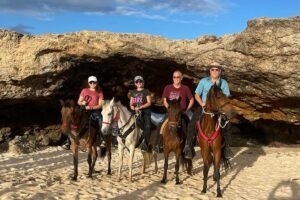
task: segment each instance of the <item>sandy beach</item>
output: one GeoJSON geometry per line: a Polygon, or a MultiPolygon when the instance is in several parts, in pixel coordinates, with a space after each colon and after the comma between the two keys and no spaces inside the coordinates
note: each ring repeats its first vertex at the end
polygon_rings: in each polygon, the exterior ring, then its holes
{"type": "MultiPolygon", "coordinates": [[[[157,175],[154,171],[154,162],[150,165],[145,174],[141,174],[142,154],[137,148],[134,161],[133,178],[133,183],[128,181],[128,171],[127,162],[128,154],[126,151],[124,161],[122,178],[120,182],[117,182],[117,177],[118,155],[116,149],[113,150],[112,161],[112,176],[106,175],[107,162],[106,157],[104,160],[98,159],[96,165],[94,174],[92,179],[87,178],[87,172],[86,153],[82,152],[80,154],[78,182],[74,182],[70,180],[70,176],[73,172],[73,168],[71,151],[64,150],[60,147],[50,147],[38,152],[27,154],[4,153],[0,155],[0,199],[95,199],[118,199],[123,200],[130,199],[149,199],[153,200],[158,199],[215,199],[216,191],[216,185],[212,178],[212,167],[209,172],[208,191],[206,194],[201,194],[202,184],[202,161],[199,157],[199,148],[197,148],[197,155],[193,160],[194,167],[193,172],[193,176],[189,176],[183,171],[180,172],[181,185],[175,185],[174,167],[175,161],[173,155],[169,163],[168,180],[166,186],[160,183],[163,171],[163,156],[159,154],[159,169],[157,175]]],[[[221,187],[224,199],[300,199],[300,148],[242,147],[234,147],[235,157],[231,160],[232,168],[227,174],[222,169],[221,178],[221,187]]]]}

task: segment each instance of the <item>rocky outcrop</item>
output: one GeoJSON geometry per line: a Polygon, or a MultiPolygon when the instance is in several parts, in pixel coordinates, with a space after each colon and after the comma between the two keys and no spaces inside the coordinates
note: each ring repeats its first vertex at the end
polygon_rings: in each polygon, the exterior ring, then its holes
{"type": "Polygon", "coordinates": [[[232,102],[235,106],[239,115],[248,120],[253,121],[263,119],[288,122],[294,124],[300,124],[300,16],[286,19],[270,19],[262,18],[249,21],[247,29],[240,33],[221,37],[211,36],[203,36],[193,40],[171,40],[161,37],[142,34],[117,34],[106,32],[96,32],[86,31],[64,34],[54,34],[34,36],[21,34],[5,30],[0,30],[0,108],[3,116],[7,115],[9,107],[22,106],[24,101],[30,101],[34,103],[41,101],[53,108],[57,108],[58,103],[55,99],[68,96],[77,96],[83,82],[89,74],[95,74],[100,78],[105,92],[109,94],[112,87],[126,85],[136,73],[142,73],[146,79],[147,87],[156,92],[156,96],[160,95],[162,86],[170,81],[170,73],[176,68],[183,70],[186,77],[186,81],[195,86],[200,78],[206,75],[209,64],[214,61],[224,64],[224,77],[228,80],[233,96],[232,102]]]}

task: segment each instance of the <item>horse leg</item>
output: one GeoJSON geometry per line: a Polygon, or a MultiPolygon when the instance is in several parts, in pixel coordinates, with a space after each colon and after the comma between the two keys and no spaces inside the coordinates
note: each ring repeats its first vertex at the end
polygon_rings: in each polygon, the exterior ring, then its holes
{"type": "Polygon", "coordinates": [[[187,166],[187,171],[188,175],[192,175],[193,164],[192,163],[192,159],[188,159],[187,162],[188,168],[187,166]]]}
{"type": "Polygon", "coordinates": [[[106,146],[108,151],[107,152],[108,165],[107,174],[109,175],[113,174],[111,172],[111,139],[112,139],[110,134],[107,138],[106,142],[106,146]]]}
{"type": "Polygon", "coordinates": [[[148,154],[147,152],[142,152],[143,156],[143,163],[141,173],[144,174],[146,170],[146,166],[148,157],[147,153],[148,154]]]}
{"type": "Polygon", "coordinates": [[[71,148],[73,155],[73,159],[74,173],[72,179],[73,181],[77,181],[78,171],[78,145],[73,142],[75,141],[71,140],[71,148]]]}
{"type": "Polygon", "coordinates": [[[220,186],[220,167],[221,155],[221,151],[218,151],[214,156],[214,172],[213,177],[214,181],[218,182],[217,183],[217,197],[222,197],[220,186]]]}
{"type": "Polygon", "coordinates": [[[201,192],[204,193],[206,193],[207,189],[207,185],[208,175],[209,169],[212,162],[212,158],[209,152],[208,153],[208,149],[206,149],[206,153],[205,154],[203,150],[201,150],[201,152],[203,160],[204,167],[203,168],[203,178],[204,182],[203,184],[203,188],[201,192]]]}
{"type": "Polygon", "coordinates": [[[130,153],[129,164],[129,177],[131,183],[132,181],[132,167],[134,155],[135,149],[135,145],[131,145],[129,149],[130,153]]]}
{"type": "Polygon", "coordinates": [[[88,149],[87,147],[88,151],[87,149],[88,156],[87,160],[89,169],[88,173],[88,177],[91,178],[92,176],[92,171],[93,173],[92,166],[92,149],[91,145],[88,145],[88,149]]]}
{"type": "Polygon", "coordinates": [[[180,184],[179,177],[179,171],[180,157],[180,152],[181,151],[177,152],[176,157],[175,171],[176,177],[176,185],[180,184]]]}
{"type": "Polygon", "coordinates": [[[158,171],[157,158],[157,153],[153,152],[153,155],[155,167],[155,173],[159,172],[158,171]]]}
{"type": "Polygon", "coordinates": [[[96,145],[93,145],[92,148],[92,158],[91,171],[94,172],[94,169],[96,161],[98,156],[97,149],[96,145]]]}
{"type": "Polygon", "coordinates": [[[121,171],[123,163],[124,148],[125,148],[122,144],[118,143],[119,158],[119,162],[118,177],[118,181],[120,181],[121,177],[121,171]]]}
{"type": "Polygon", "coordinates": [[[164,155],[164,159],[165,157],[164,164],[164,172],[163,177],[161,181],[161,183],[166,184],[167,175],[168,163],[169,152],[166,152],[165,150],[164,155]]]}

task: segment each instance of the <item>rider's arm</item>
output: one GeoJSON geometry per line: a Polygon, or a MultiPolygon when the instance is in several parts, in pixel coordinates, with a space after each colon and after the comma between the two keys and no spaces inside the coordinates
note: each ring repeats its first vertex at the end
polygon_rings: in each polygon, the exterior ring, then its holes
{"type": "Polygon", "coordinates": [[[203,107],[204,105],[205,107],[205,103],[206,102],[202,101],[201,94],[203,94],[204,88],[204,83],[205,79],[201,79],[199,82],[195,91],[195,98],[198,104],[203,107]]]}
{"type": "Polygon", "coordinates": [[[104,99],[100,98],[99,97],[98,104],[97,106],[93,106],[89,109],[96,110],[97,110],[101,108],[102,106],[102,100],[104,99]]]}
{"type": "Polygon", "coordinates": [[[82,106],[86,104],[85,100],[84,102],[84,97],[83,96],[79,96],[79,98],[77,102],[79,106],[82,106]]]}
{"type": "Polygon", "coordinates": [[[185,111],[186,112],[188,112],[192,107],[194,103],[194,98],[189,87],[186,86],[186,90],[188,99],[189,99],[189,103],[185,111]]]}
{"type": "Polygon", "coordinates": [[[204,105],[205,107],[205,102],[203,102],[199,94],[195,93],[195,98],[199,105],[203,107],[204,105]]]}
{"type": "Polygon", "coordinates": [[[230,96],[230,92],[228,84],[226,80],[222,79],[222,83],[221,88],[223,93],[228,97],[230,96]]]}
{"type": "Polygon", "coordinates": [[[131,95],[130,100],[130,108],[131,110],[135,110],[135,108],[133,104],[133,97],[131,95]]]}
{"type": "Polygon", "coordinates": [[[189,103],[187,108],[186,111],[189,111],[192,107],[194,103],[194,98],[190,98],[192,99],[189,99],[189,103]]]}
{"type": "Polygon", "coordinates": [[[163,103],[166,109],[168,109],[169,105],[167,101],[167,98],[163,98],[163,103]]]}
{"type": "Polygon", "coordinates": [[[151,97],[149,94],[147,97],[146,95],[147,102],[139,107],[141,109],[147,108],[151,106],[151,97]]]}

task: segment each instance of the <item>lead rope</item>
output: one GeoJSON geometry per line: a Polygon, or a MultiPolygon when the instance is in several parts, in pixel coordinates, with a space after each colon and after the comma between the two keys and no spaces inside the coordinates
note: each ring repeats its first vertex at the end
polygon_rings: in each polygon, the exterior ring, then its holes
{"type": "Polygon", "coordinates": [[[134,113],[135,121],[135,126],[138,136],[139,134],[139,130],[137,124],[137,119],[141,113],[140,109],[139,111],[136,111],[135,115],[134,113]]]}
{"type": "Polygon", "coordinates": [[[202,107],[202,111],[203,113],[211,116],[212,119],[215,115],[215,114],[211,112],[207,112],[205,111],[205,107],[202,107]]]}

